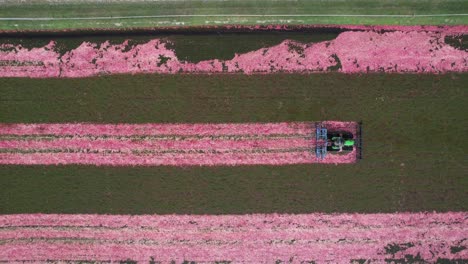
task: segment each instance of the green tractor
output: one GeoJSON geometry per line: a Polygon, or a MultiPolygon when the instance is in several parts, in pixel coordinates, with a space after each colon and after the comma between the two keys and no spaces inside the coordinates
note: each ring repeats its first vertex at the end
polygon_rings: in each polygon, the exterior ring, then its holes
{"type": "Polygon", "coordinates": [[[330,131],[320,123],[315,124],[316,131],[315,146],[316,157],[320,160],[326,157],[327,153],[334,154],[345,154],[353,151],[355,147],[358,151],[355,153],[360,160],[362,158],[361,145],[361,123],[357,123],[356,131],[356,135],[348,131],[330,131]]]}
{"type": "Polygon", "coordinates": [[[327,151],[330,152],[345,152],[352,151],[355,145],[355,141],[352,133],[344,131],[337,131],[335,132],[328,132],[327,135],[327,151]]]}

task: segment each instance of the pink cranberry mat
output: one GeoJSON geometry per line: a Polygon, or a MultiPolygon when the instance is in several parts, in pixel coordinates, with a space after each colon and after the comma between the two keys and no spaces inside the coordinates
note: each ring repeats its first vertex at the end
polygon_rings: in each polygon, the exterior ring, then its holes
{"type": "Polygon", "coordinates": [[[419,27],[401,27],[405,30],[384,32],[378,31],[344,31],[334,40],[315,43],[300,43],[289,39],[275,46],[267,47],[242,54],[236,54],[231,60],[222,60],[214,59],[193,63],[181,60],[177,57],[176,50],[169,49],[166,41],[154,39],[142,44],[129,46],[128,41],[115,45],[108,42],[100,43],[83,42],[80,46],[61,55],[55,49],[56,43],[52,40],[44,47],[28,49],[21,46],[5,43],[0,45],[0,77],[28,77],[35,78],[58,77],[84,77],[113,74],[162,73],[166,74],[183,73],[276,73],[280,72],[301,73],[336,71],[345,73],[389,72],[404,73],[427,73],[466,72],[468,68],[468,51],[452,47],[443,40],[448,36],[466,34],[468,26],[439,28],[435,27],[426,27],[426,32],[419,27]]]}
{"type": "Polygon", "coordinates": [[[97,261],[107,261],[116,262],[130,260],[145,263],[152,261],[163,263],[194,261],[198,263],[213,263],[217,261],[230,261],[234,263],[274,263],[278,261],[293,263],[348,263],[360,259],[376,263],[399,262],[412,258],[431,263],[441,260],[460,260],[468,258],[468,231],[467,212],[443,213],[346,214],[308,214],[294,215],[272,214],[236,215],[145,215],[141,216],[119,215],[0,215],[0,261],[97,261]]]}

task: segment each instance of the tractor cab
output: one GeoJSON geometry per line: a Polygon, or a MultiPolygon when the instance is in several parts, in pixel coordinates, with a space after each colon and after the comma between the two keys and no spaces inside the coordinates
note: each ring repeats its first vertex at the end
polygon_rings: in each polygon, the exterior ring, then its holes
{"type": "Polygon", "coordinates": [[[327,133],[327,151],[341,152],[344,151],[352,151],[354,147],[355,143],[352,133],[342,131],[344,132],[331,132],[327,133]]]}

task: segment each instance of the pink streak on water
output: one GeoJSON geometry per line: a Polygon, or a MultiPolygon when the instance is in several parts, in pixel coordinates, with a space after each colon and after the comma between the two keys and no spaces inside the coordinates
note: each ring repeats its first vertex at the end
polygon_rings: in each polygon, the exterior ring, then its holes
{"type": "MultiPolygon", "coordinates": [[[[146,155],[124,154],[66,153],[33,153],[29,154],[9,153],[0,153],[0,164],[45,165],[72,164],[123,166],[128,165],[159,166],[163,165],[176,166],[186,166],[201,165],[208,166],[231,165],[278,165],[297,164],[316,163],[315,156],[311,152],[303,151],[305,152],[281,153],[256,153],[252,154],[248,153],[198,154],[162,154],[146,155]]],[[[349,161],[343,157],[338,159],[338,162],[345,163],[349,161]]],[[[323,163],[336,163],[330,160],[324,160],[323,163]]]]}
{"type": "MultiPolygon", "coordinates": [[[[145,124],[141,125],[119,124],[112,125],[90,124],[0,124],[0,135],[16,135],[20,136],[33,135],[70,135],[72,139],[36,140],[32,139],[24,140],[0,140],[0,149],[38,150],[51,149],[89,149],[91,153],[0,153],[0,164],[56,165],[64,164],[109,165],[115,166],[136,165],[156,166],[161,165],[181,166],[204,165],[210,166],[221,165],[277,165],[319,163],[351,163],[356,162],[356,152],[334,155],[328,155],[324,160],[318,160],[313,153],[315,149],[315,126],[313,122],[303,122],[299,123],[289,123],[213,124],[145,124]],[[258,135],[262,136],[275,135],[286,136],[291,135],[308,136],[308,139],[289,138],[285,139],[249,139],[237,140],[215,139],[198,139],[137,141],[125,139],[81,139],[76,136],[90,135],[97,136],[172,135],[184,135],[222,136],[229,135],[258,135]],[[237,153],[147,153],[140,155],[131,152],[135,150],[152,150],[156,151],[173,150],[211,150],[219,152],[232,151],[237,153]],[[268,151],[299,148],[306,150],[286,153],[241,153],[247,150],[253,150],[264,149],[268,151]],[[115,150],[125,153],[93,153],[96,150],[115,150]]],[[[344,130],[356,133],[356,122],[323,121],[323,124],[330,130],[344,130]]]]}
{"type": "Polygon", "coordinates": [[[108,139],[93,140],[83,139],[66,139],[44,140],[0,140],[0,148],[35,149],[76,149],[109,150],[119,150],[127,152],[134,150],[212,150],[223,151],[236,150],[271,149],[302,148],[312,147],[316,143],[311,139],[301,139],[291,138],[289,139],[266,139],[256,140],[252,139],[240,140],[221,140],[199,139],[177,140],[151,140],[153,141],[141,140],[136,141],[130,140],[108,139]]]}
{"type": "Polygon", "coordinates": [[[282,123],[254,123],[210,124],[88,124],[84,123],[66,124],[0,124],[0,134],[23,135],[98,135],[120,136],[141,135],[198,135],[202,136],[221,135],[249,135],[296,134],[309,135],[313,123],[307,122],[288,123],[284,122],[282,123]]]}

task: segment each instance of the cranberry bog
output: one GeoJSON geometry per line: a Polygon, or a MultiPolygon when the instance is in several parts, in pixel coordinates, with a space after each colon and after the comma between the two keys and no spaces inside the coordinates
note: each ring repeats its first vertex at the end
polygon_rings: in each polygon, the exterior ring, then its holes
{"type": "Polygon", "coordinates": [[[359,262],[418,262],[464,263],[467,259],[466,152],[459,135],[466,135],[466,108],[467,58],[466,27],[381,27],[343,26],[321,27],[203,28],[197,32],[167,29],[156,32],[151,30],[125,31],[118,35],[99,32],[4,33],[0,39],[0,186],[0,261],[58,261],[221,262],[285,262],[296,263],[359,262]],[[364,159],[356,163],[354,157],[318,163],[312,151],[313,121],[335,120],[342,127],[362,121],[364,159]],[[140,156],[167,155],[168,159],[147,159],[140,156]],[[195,153],[203,155],[195,159],[187,158],[195,153]],[[130,153],[135,159],[120,158],[130,153]],[[255,247],[259,254],[250,254],[255,247]],[[249,153],[260,148],[261,153],[249,153]]]}
{"type": "Polygon", "coordinates": [[[464,201],[464,153],[456,138],[449,136],[455,131],[464,133],[464,107],[467,99],[462,96],[467,78],[465,73],[455,73],[434,75],[387,74],[348,75],[336,73],[306,75],[298,74],[248,75],[124,75],[71,79],[2,78],[0,111],[3,124],[73,123],[118,124],[178,123],[182,124],[223,123],[308,122],[312,120],[363,120],[364,159],[355,164],[328,165],[324,164],[273,166],[234,166],[177,168],[173,167],[145,167],[33,166],[1,165],[0,180],[5,189],[0,194],[3,212],[100,213],[193,213],[344,212],[442,211],[466,209],[464,201]],[[431,132],[431,143],[419,136],[431,132]]]}

